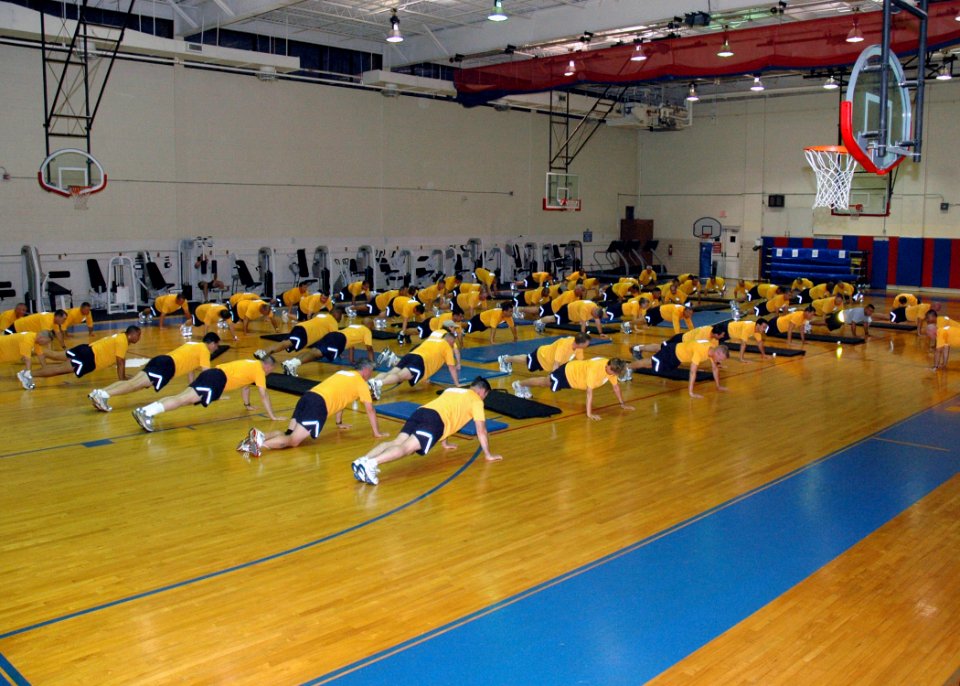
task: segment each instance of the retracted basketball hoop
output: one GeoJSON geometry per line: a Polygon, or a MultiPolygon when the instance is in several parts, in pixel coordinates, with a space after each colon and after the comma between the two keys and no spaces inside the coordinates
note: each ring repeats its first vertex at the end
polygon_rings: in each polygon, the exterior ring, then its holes
{"type": "Polygon", "coordinates": [[[107,184],[107,176],[100,162],[89,153],[76,149],[62,149],[54,152],[44,159],[38,172],[38,182],[44,190],[73,200],[75,209],[87,209],[88,196],[103,191],[107,184]]]}
{"type": "Polygon", "coordinates": [[[817,187],[813,208],[824,207],[835,209],[839,208],[846,209],[849,205],[850,190],[857,162],[844,146],[811,146],[804,149],[805,157],[816,175],[817,187]]]}

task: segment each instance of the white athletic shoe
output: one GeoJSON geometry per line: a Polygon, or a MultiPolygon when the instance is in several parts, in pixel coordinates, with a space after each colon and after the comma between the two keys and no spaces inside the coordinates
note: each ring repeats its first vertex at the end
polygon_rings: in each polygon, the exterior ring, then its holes
{"type": "Polygon", "coordinates": [[[628,382],[632,380],[633,376],[633,370],[627,366],[624,371],[619,378],[619,381],[624,382],[628,382]]]}
{"type": "Polygon", "coordinates": [[[621,332],[624,334],[632,334],[632,327],[631,322],[625,321],[621,323],[621,332]]]}
{"type": "Polygon", "coordinates": [[[512,383],[512,388],[516,397],[526,399],[531,397],[532,395],[531,391],[527,387],[523,386],[519,380],[517,380],[512,383]]]}
{"type": "Polygon", "coordinates": [[[143,408],[137,408],[132,411],[133,417],[144,431],[153,432],[154,430],[153,418],[146,415],[143,408]]]}
{"type": "Polygon", "coordinates": [[[253,354],[253,355],[256,359],[260,360],[264,359],[267,355],[267,351],[263,349],[257,349],[253,354]]]}
{"type": "Polygon", "coordinates": [[[525,318],[525,314],[521,311],[520,310],[515,308],[514,310],[513,319],[516,321],[523,321],[525,318]]]}
{"type": "Polygon", "coordinates": [[[379,468],[373,461],[365,457],[360,457],[351,464],[354,476],[357,481],[373,485],[377,485],[379,481],[378,477],[379,473],[379,468]]]}
{"type": "Polygon", "coordinates": [[[35,384],[32,378],[31,372],[27,370],[22,370],[17,373],[17,377],[20,382],[25,390],[32,390],[35,388],[35,384]]]}
{"type": "Polygon", "coordinates": [[[302,363],[302,361],[296,358],[292,358],[284,361],[282,365],[285,374],[294,377],[298,376],[298,370],[302,363]]]}
{"type": "Polygon", "coordinates": [[[147,320],[147,315],[141,312],[138,316],[138,322],[141,326],[142,325],[146,324],[147,320]]]}
{"type": "Polygon", "coordinates": [[[188,324],[184,324],[180,326],[180,330],[181,336],[185,339],[191,339],[193,336],[193,329],[192,325],[188,324]]]}
{"type": "Polygon", "coordinates": [[[349,319],[353,319],[357,317],[357,312],[355,308],[351,306],[347,306],[345,309],[346,314],[349,319]]]}
{"type": "Polygon", "coordinates": [[[812,326],[810,322],[806,322],[803,330],[805,334],[807,333],[811,333],[812,331],[812,326]]]}
{"type": "Polygon", "coordinates": [[[631,348],[632,357],[638,361],[643,359],[643,347],[640,345],[636,345],[631,348]]]}
{"type": "Polygon", "coordinates": [[[508,373],[508,374],[512,372],[512,364],[506,360],[507,355],[499,355],[498,360],[499,370],[504,373],[508,373]]]}
{"type": "Polygon", "coordinates": [[[260,457],[262,447],[265,440],[265,434],[261,431],[255,428],[251,428],[247,440],[249,447],[249,453],[256,457],[260,457]]]}
{"type": "Polygon", "coordinates": [[[386,361],[387,366],[391,368],[395,366],[400,360],[400,356],[392,351],[389,351],[389,355],[386,361]]]}
{"type": "Polygon", "coordinates": [[[534,328],[536,333],[540,334],[544,332],[545,328],[545,324],[541,321],[534,321],[534,328]]]}
{"type": "Polygon", "coordinates": [[[382,381],[378,379],[370,379],[368,382],[372,395],[375,400],[379,400],[381,398],[382,388],[382,381]]]}
{"type": "Polygon", "coordinates": [[[104,412],[112,412],[112,407],[107,403],[108,397],[101,389],[94,389],[88,396],[92,402],[93,406],[98,410],[104,412]]]}
{"type": "Polygon", "coordinates": [[[374,361],[376,366],[379,367],[389,366],[390,360],[393,354],[390,348],[385,348],[379,353],[378,353],[374,361]]]}
{"type": "Polygon", "coordinates": [[[244,438],[238,445],[236,450],[249,456],[251,452],[252,448],[249,438],[244,438]]]}

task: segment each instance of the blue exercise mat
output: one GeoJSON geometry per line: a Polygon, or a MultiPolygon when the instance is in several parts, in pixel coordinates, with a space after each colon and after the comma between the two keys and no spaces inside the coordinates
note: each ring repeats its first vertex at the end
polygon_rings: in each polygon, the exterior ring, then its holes
{"type": "MultiPolygon", "coordinates": [[[[715,311],[693,312],[692,319],[695,328],[703,326],[713,325],[724,321],[731,320],[732,316],[729,310],[724,311],[715,311]]],[[[662,321],[656,326],[673,328],[672,322],[666,321],[662,321]]],[[[682,328],[683,332],[687,329],[682,328]]]]}
{"type": "MultiPolygon", "coordinates": [[[[384,416],[404,420],[409,418],[415,410],[419,409],[421,406],[413,402],[407,401],[400,401],[396,402],[380,404],[375,406],[376,412],[384,416]]],[[[497,420],[487,419],[485,423],[488,432],[494,432],[508,428],[509,424],[497,420]]],[[[476,430],[474,422],[472,420],[455,433],[463,435],[476,436],[476,430]]]]}
{"type": "MultiPolygon", "coordinates": [[[[477,377],[488,379],[507,375],[504,372],[463,365],[458,374],[461,384],[467,384],[477,377]]],[[[432,383],[446,385],[453,385],[453,380],[447,367],[443,367],[432,375],[428,380],[432,383]]]]}
{"type": "MultiPolygon", "coordinates": [[[[461,351],[461,360],[480,363],[496,362],[500,355],[525,355],[533,352],[541,346],[548,345],[560,339],[562,336],[547,336],[506,343],[466,348],[461,351]]],[[[591,346],[610,343],[610,339],[601,339],[594,337],[591,340],[591,346]]]]}

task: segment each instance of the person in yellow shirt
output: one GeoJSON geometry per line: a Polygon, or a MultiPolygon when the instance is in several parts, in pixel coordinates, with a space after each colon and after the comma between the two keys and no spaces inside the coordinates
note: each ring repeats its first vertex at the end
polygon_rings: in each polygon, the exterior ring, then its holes
{"type": "Polygon", "coordinates": [[[140,315],[141,323],[144,323],[146,320],[158,317],[158,327],[163,328],[166,316],[181,310],[189,322],[191,314],[190,315],[189,305],[187,301],[181,293],[172,293],[163,295],[157,296],[153,305],[145,309],[140,315]]]}
{"type": "Polygon", "coordinates": [[[0,313],[0,331],[14,333],[13,325],[16,320],[27,315],[28,310],[25,303],[18,303],[13,309],[7,310],[0,313]]]}
{"type": "Polygon", "coordinates": [[[916,296],[909,293],[901,294],[895,297],[893,307],[890,309],[904,308],[908,306],[914,306],[920,304],[920,299],[916,296]]]}
{"type": "Polygon", "coordinates": [[[778,286],[774,286],[766,290],[766,300],[762,300],[754,306],[754,314],[758,317],[766,316],[772,314],[777,314],[785,312],[791,299],[791,293],[784,288],[778,286]]]}
{"type": "Polygon", "coordinates": [[[935,324],[927,325],[927,335],[931,337],[935,341],[934,370],[945,370],[949,362],[950,347],[960,344],[960,326],[949,325],[938,328],[935,324]]]}
{"type": "Polygon", "coordinates": [[[419,301],[423,304],[426,309],[431,309],[440,305],[443,301],[446,291],[445,280],[439,280],[438,282],[418,290],[416,296],[419,301]]]}
{"type": "Polygon", "coordinates": [[[249,323],[265,317],[273,327],[275,332],[279,332],[280,324],[280,320],[273,314],[271,306],[266,302],[262,300],[246,300],[238,303],[234,311],[234,322],[242,322],[242,332],[245,334],[249,333],[249,323]]]}
{"type": "Polygon", "coordinates": [[[791,284],[791,290],[799,292],[813,287],[814,283],[809,279],[802,277],[797,277],[791,284]]]}
{"type": "Polygon", "coordinates": [[[316,343],[329,333],[337,331],[339,324],[345,314],[343,306],[336,306],[331,314],[321,313],[294,326],[287,338],[268,349],[262,349],[255,351],[254,356],[259,359],[267,355],[271,355],[281,352],[299,352],[316,343]]]}
{"type": "Polygon", "coordinates": [[[657,283],[657,273],[652,266],[648,265],[640,272],[637,278],[638,281],[641,286],[649,286],[657,283]]]}
{"type": "Polygon", "coordinates": [[[239,292],[241,293],[236,293],[230,296],[229,303],[231,310],[235,310],[236,306],[240,302],[251,300],[258,300],[262,297],[252,292],[239,292]]]}
{"type": "Polygon", "coordinates": [[[495,273],[482,267],[481,267],[474,270],[474,275],[482,290],[489,298],[496,289],[497,278],[495,273]]]}
{"type": "Polygon", "coordinates": [[[43,312],[31,314],[15,319],[12,325],[4,334],[30,332],[38,333],[42,331],[51,331],[64,350],[66,349],[65,340],[61,326],[68,316],[64,310],[59,309],[53,312],[43,312]]]}
{"type": "Polygon", "coordinates": [[[498,363],[500,371],[509,374],[513,372],[513,364],[525,363],[528,371],[535,372],[547,370],[552,372],[561,365],[573,360],[583,360],[584,350],[590,345],[591,337],[585,333],[578,333],[574,336],[563,337],[549,344],[538,347],[535,351],[525,355],[498,355],[498,363]]]}
{"type": "Polygon", "coordinates": [[[204,334],[210,333],[212,329],[227,328],[235,342],[238,338],[234,324],[232,320],[232,313],[227,305],[216,303],[203,303],[196,307],[193,316],[193,325],[196,327],[204,326],[204,334]]]}
{"type": "Polygon", "coordinates": [[[477,377],[468,388],[448,388],[439,397],[416,409],[406,422],[397,437],[391,441],[380,444],[351,464],[355,480],[376,486],[379,482],[380,466],[415,453],[425,456],[438,441],[445,450],[454,450],[457,446],[449,442],[448,437],[460,430],[470,421],[474,422],[477,438],[486,461],[498,461],[502,459],[501,455],[491,453],[486,425],[483,401],[490,392],[490,385],[485,379],[477,377]]]}
{"type": "MultiPolygon", "coordinates": [[[[408,291],[406,287],[402,287],[398,289],[391,289],[371,296],[369,300],[365,303],[359,303],[352,307],[354,311],[357,315],[363,315],[366,319],[363,323],[369,327],[373,327],[373,321],[371,317],[381,316],[387,309],[390,303],[394,298],[407,295],[408,291]]],[[[349,314],[350,308],[347,309],[349,314]]]]}
{"type": "Polygon", "coordinates": [[[640,292],[640,286],[633,281],[621,281],[600,289],[600,294],[598,298],[598,302],[607,305],[614,302],[622,302],[639,296],[640,292]]]}
{"type": "Polygon", "coordinates": [[[154,419],[157,415],[189,405],[200,405],[207,407],[221,397],[224,392],[240,388],[244,407],[248,412],[258,409],[250,403],[250,386],[255,384],[260,394],[264,408],[272,421],[279,421],[285,419],[274,414],[266,386],[266,376],[272,372],[275,366],[275,359],[268,356],[260,360],[239,360],[225,363],[201,372],[187,388],[179,394],[166,397],[142,407],[132,410],[133,417],[144,431],[151,432],[155,430],[154,419]]]}
{"type": "Polygon", "coordinates": [[[309,285],[301,283],[285,291],[277,297],[277,303],[278,307],[287,308],[287,315],[291,317],[294,315],[294,309],[296,306],[299,310],[299,304],[303,298],[308,295],[309,285]]]}
{"type": "Polygon", "coordinates": [[[725,279],[722,277],[710,277],[704,282],[702,290],[703,295],[716,295],[722,297],[725,290],[725,279]]]}
{"type": "Polygon", "coordinates": [[[415,322],[421,320],[426,311],[424,305],[413,297],[398,296],[390,302],[385,313],[385,317],[397,317],[401,318],[401,324],[398,333],[398,343],[402,344],[406,341],[406,337],[410,335],[407,330],[412,319],[415,322]]]}
{"type": "Polygon", "coordinates": [[[700,299],[702,295],[702,286],[699,277],[691,275],[688,279],[681,281],[678,289],[684,302],[688,300],[695,295],[700,299]]]}
{"type": "Polygon", "coordinates": [[[45,363],[45,353],[44,346],[48,345],[52,339],[52,332],[24,332],[0,336],[0,362],[12,362],[21,361],[25,367],[17,375],[25,390],[31,390],[32,380],[32,356],[36,355],[42,367],[45,363]]]}
{"type": "Polygon", "coordinates": [[[792,336],[795,331],[799,331],[801,342],[801,346],[805,344],[806,325],[814,319],[816,312],[812,306],[808,306],[807,308],[783,315],[767,320],[769,325],[768,331],[768,335],[776,336],[781,338],[786,337],[788,345],[792,343],[792,336]]]}
{"type": "Polygon", "coordinates": [[[820,299],[832,295],[835,283],[831,281],[820,283],[802,291],[796,297],[797,302],[801,304],[808,305],[814,300],[820,299]]]}
{"type": "Polygon", "coordinates": [[[851,298],[856,294],[856,289],[854,285],[848,282],[840,281],[835,284],[831,292],[832,295],[840,295],[846,298],[851,298]]]}
{"type": "MultiPolygon", "coordinates": [[[[471,319],[474,315],[476,311],[484,306],[487,300],[487,295],[479,291],[463,291],[451,300],[451,312],[463,314],[465,319],[471,319]]],[[[471,284],[463,284],[463,286],[467,286],[471,284]]]]}
{"type": "Polygon", "coordinates": [[[510,331],[515,343],[518,339],[516,325],[513,319],[514,304],[510,301],[505,301],[499,307],[486,310],[476,315],[466,323],[465,333],[470,334],[490,330],[489,343],[494,344],[497,329],[501,323],[505,323],[510,331]]]}
{"type": "Polygon", "coordinates": [[[585,291],[581,285],[577,285],[574,289],[553,295],[551,290],[550,300],[537,306],[528,306],[520,307],[519,311],[526,315],[541,319],[548,318],[555,314],[564,306],[572,302],[583,299],[585,291]]]}
{"type": "Polygon", "coordinates": [[[757,285],[756,282],[743,279],[739,279],[734,289],[733,296],[734,300],[738,302],[743,302],[747,300],[749,292],[757,285]]]}
{"type": "Polygon", "coordinates": [[[720,363],[729,357],[729,351],[726,345],[711,346],[709,342],[699,341],[690,341],[660,345],[637,346],[633,349],[635,360],[629,367],[634,370],[647,368],[653,370],[654,374],[664,374],[678,368],[683,364],[689,365],[688,394],[693,398],[702,398],[702,395],[694,393],[694,388],[698,367],[707,360],[711,365],[715,385],[719,391],[727,391],[720,383],[719,370],[720,363]],[[643,352],[655,352],[651,357],[644,359],[643,352]]]}
{"type": "Polygon", "coordinates": [[[618,358],[607,359],[600,356],[589,360],[574,360],[561,365],[547,375],[513,382],[512,387],[517,397],[530,398],[529,387],[546,387],[555,393],[561,390],[570,388],[586,391],[586,416],[592,420],[600,420],[601,417],[593,412],[593,391],[609,382],[621,408],[625,410],[631,410],[635,408],[624,403],[618,377],[627,367],[626,361],[618,358]]]}
{"type": "Polygon", "coordinates": [[[462,282],[462,277],[457,274],[452,274],[454,275],[444,277],[444,282],[447,293],[453,298],[460,293],[460,289],[462,282]]]}
{"type": "Polygon", "coordinates": [[[424,378],[429,378],[445,364],[448,368],[454,385],[459,386],[458,368],[459,362],[454,355],[455,337],[447,331],[440,338],[430,337],[401,358],[391,369],[378,375],[369,382],[374,399],[380,400],[383,385],[398,384],[406,380],[412,388],[424,378]]]}
{"type": "Polygon", "coordinates": [[[334,308],[334,304],[331,297],[321,292],[305,295],[297,305],[297,321],[304,321],[309,319],[325,310],[332,312],[334,308]]]}
{"type": "Polygon", "coordinates": [[[694,328],[692,318],[693,310],[690,306],[675,304],[663,304],[663,305],[647,308],[644,316],[644,320],[648,326],[656,326],[663,321],[668,321],[672,323],[675,334],[680,333],[681,327],[681,321],[685,324],[687,329],[690,330],[694,328]]]}
{"type": "Polygon", "coordinates": [[[683,333],[678,333],[662,342],[660,346],[672,343],[698,341],[706,341],[711,347],[716,346],[727,339],[727,334],[725,329],[719,325],[707,325],[691,329],[683,333]]]}
{"type": "Polygon", "coordinates": [[[682,304],[684,301],[684,297],[682,293],[679,289],[679,282],[675,279],[660,287],[660,299],[663,304],[682,304]]]}
{"type": "Polygon", "coordinates": [[[810,304],[814,309],[819,319],[815,318],[812,323],[826,327],[831,331],[837,330],[843,326],[843,321],[839,316],[842,310],[844,303],[844,296],[839,295],[832,295],[812,301],[810,304]]]}
{"type": "Polygon", "coordinates": [[[890,312],[890,319],[891,323],[907,323],[916,324],[918,336],[922,335],[925,318],[928,312],[939,313],[941,306],[939,302],[927,303],[919,302],[918,304],[896,308],[890,312]]]}
{"type": "Polygon", "coordinates": [[[457,341],[458,345],[462,345],[462,328],[463,314],[450,311],[422,320],[417,326],[418,335],[421,340],[428,338],[434,332],[443,330],[448,331],[454,335],[457,341]]]}
{"type": "Polygon", "coordinates": [[[550,291],[549,287],[542,287],[523,291],[517,294],[514,298],[513,302],[518,312],[523,311],[518,308],[531,308],[531,311],[539,311],[540,307],[550,302],[550,291]]]}
{"type": "Polygon", "coordinates": [[[118,380],[127,379],[125,372],[126,353],[129,345],[138,343],[141,336],[141,330],[137,325],[127,326],[126,331],[95,341],[90,344],[81,344],[66,351],[66,361],[55,365],[49,365],[26,376],[32,381],[32,377],[49,377],[74,373],[78,379],[96,370],[116,365],[118,380]]]}
{"type": "Polygon", "coordinates": [[[608,338],[603,329],[601,320],[608,317],[604,309],[591,300],[575,300],[562,306],[551,316],[544,317],[534,323],[534,327],[537,333],[542,333],[547,324],[563,325],[568,324],[579,324],[581,332],[586,333],[588,323],[592,320],[596,327],[599,338],[608,338]]]}
{"type": "Polygon", "coordinates": [[[79,324],[84,321],[87,326],[89,335],[93,335],[94,331],[94,322],[91,309],[91,304],[88,302],[83,302],[80,307],[73,308],[66,310],[66,317],[59,329],[64,336],[68,335],[68,331],[71,327],[79,324]]]}
{"type": "Polygon", "coordinates": [[[648,308],[656,306],[655,293],[647,292],[625,302],[612,304],[607,310],[608,317],[621,319],[621,329],[623,333],[628,334],[632,333],[634,329],[646,323],[644,317],[648,308]]]}
{"type": "Polygon", "coordinates": [[[374,438],[383,438],[389,435],[380,431],[367,382],[374,371],[373,363],[368,359],[359,361],[352,370],[342,370],[336,372],[304,393],[297,403],[286,431],[267,434],[253,427],[247,436],[239,445],[237,450],[258,457],[263,449],[278,450],[298,447],[307,437],[318,438],[329,416],[333,415],[338,430],[349,430],[352,426],[343,422],[343,411],[356,400],[364,405],[374,438]]]}
{"type": "Polygon", "coordinates": [[[747,301],[753,301],[771,298],[778,294],[781,287],[772,283],[756,283],[747,293],[747,301]]]}
{"type": "Polygon", "coordinates": [[[350,283],[337,294],[337,299],[343,302],[349,300],[351,304],[355,304],[358,298],[365,302],[369,299],[370,289],[370,283],[366,279],[350,283]]]}
{"type": "Polygon", "coordinates": [[[763,335],[767,332],[769,325],[767,320],[761,319],[755,321],[743,320],[737,321],[727,320],[714,326],[724,331],[729,342],[740,341],[739,362],[747,362],[744,357],[746,347],[751,339],[755,341],[760,352],[762,359],[768,359],[763,342],[763,335]]]}
{"type": "Polygon", "coordinates": [[[521,289],[541,289],[550,283],[553,279],[552,275],[548,272],[543,271],[541,272],[534,272],[523,279],[514,283],[515,287],[521,289]]]}
{"type": "Polygon", "coordinates": [[[187,342],[165,355],[160,355],[150,359],[142,370],[129,379],[116,382],[102,389],[94,389],[88,396],[96,409],[105,412],[113,411],[108,401],[112,397],[132,393],[152,386],[157,393],[177,376],[187,375],[189,383],[193,381],[195,371],[209,369],[211,365],[211,356],[219,347],[220,339],[217,333],[206,333],[201,342],[187,342]]]}
{"type": "Polygon", "coordinates": [[[283,362],[282,366],[286,374],[297,377],[299,368],[302,364],[316,360],[322,357],[332,363],[347,350],[349,354],[348,361],[354,363],[354,350],[362,345],[366,349],[367,359],[374,360],[374,354],[372,339],[372,331],[366,326],[355,324],[325,334],[321,339],[294,357],[283,362]]]}

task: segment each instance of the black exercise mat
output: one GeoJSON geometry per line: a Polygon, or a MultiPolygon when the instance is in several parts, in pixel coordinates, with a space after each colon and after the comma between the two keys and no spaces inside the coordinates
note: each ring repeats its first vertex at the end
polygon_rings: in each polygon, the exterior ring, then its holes
{"type": "Polygon", "coordinates": [[[272,373],[266,376],[266,386],[270,389],[301,396],[319,383],[319,381],[300,377],[296,377],[283,374],[272,373]]]}
{"type": "MultiPolygon", "coordinates": [[[[850,345],[859,345],[865,342],[864,338],[859,338],[840,336],[821,334],[805,334],[805,341],[836,343],[850,345]]],[[[787,337],[787,333],[781,333],[772,326],[768,328],[767,335],[783,339],[787,337]]],[[[794,332],[794,340],[799,339],[800,333],[794,332]]]]}
{"type": "Polygon", "coordinates": [[[378,330],[371,330],[372,338],[376,340],[397,340],[397,332],[393,332],[378,330]]]}
{"type": "MultiPolygon", "coordinates": [[[[652,368],[642,368],[633,370],[633,374],[640,374],[664,379],[688,382],[689,378],[689,368],[677,368],[667,372],[655,373],[652,368]]],[[[696,373],[696,382],[712,381],[713,377],[712,372],[703,371],[698,369],[696,373]]]]}
{"type": "Polygon", "coordinates": [[[871,328],[883,329],[909,332],[910,331],[916,331],[917,327],[916,324],[912,324],[907,322],[903,323],[883,322],[872,322],[870,325],[871,328]]]}
{"type": "MultiPolygon", "coordinates": [[[[782,357],[789,357],[804,356],[806,351],[802,349],[786,348],[782,348],[765,346],[764,349],[768,355],[775,354],[782,357]]],[[[759,354],[760,350],[758,346],[752,345],[746,345],[745,352],[750,353],[759,354]]],[[[731,355],[735,354],[739,346],[736,344],[729,344],[731,355]]]]}
{"type": "Polygon", "coordinates": [[[289,339],[289,334],[272,333],[274,334],[262,334],[259,336],[263,339],[272,341],[279,342],[285,341],[289,339]]]}
{"type": "MultiPolygon", "coordinates": [[[[546,328],[563,330],[567,331],[580,332],[580,324],[576,323],[556,324],[546,323],[546,328]]],[[[602,327],[603,333],[612,334],[620,332],[620,326],[603,325],[602,327]]],[[[596,324],[592,321],[588,324],[587,333],[596,334],[596,324]]]]}
{"type": "Polygon", "coordinates": [[[729,309],[729,303],[725,304],[716,302],[707,302],[705,301],[701,303],[692,304],[692,307],[695,312],[706,311],[716,311],[729,309]]]}
{"type": "MultiPolygon", "coordinates": [[[[484,400],[484,405],[486,410],[517,419],[525,419],[547,417],[562,413],[561,409],[536,401],[517,397],[503,389],[493,389],[484,400]]],[[[445,391],[436,391],[438,395],[445,391]]]]}
{"type": "Polygon", "coordinates": [[[224,353],[231,349],[231,345],[219,345],[218,349],[212,353],[210,357],[211,361],[217,358],[224,353]]]}

